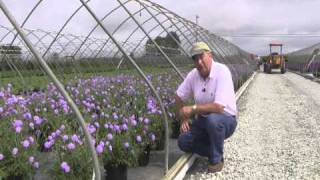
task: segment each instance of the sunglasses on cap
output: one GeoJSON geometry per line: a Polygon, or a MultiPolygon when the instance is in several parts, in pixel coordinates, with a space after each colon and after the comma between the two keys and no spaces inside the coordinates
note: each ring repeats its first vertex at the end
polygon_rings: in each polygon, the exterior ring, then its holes
{"type": "Polygon", "coordinates": [[[197,61],[202,58],[204,53],[200,54],[199,54],[192,56],[192,60],[195,61],[197,61]]]}

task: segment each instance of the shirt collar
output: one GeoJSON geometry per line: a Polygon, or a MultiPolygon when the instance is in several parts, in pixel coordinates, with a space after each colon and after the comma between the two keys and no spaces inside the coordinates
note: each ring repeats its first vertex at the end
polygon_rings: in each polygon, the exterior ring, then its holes
{"type": "Polygon", "coordinates": [[[209,76],[208,76],[210,79],[214,77],[214,65],[215,63],[212,58],[212,62],[209,76]]]}

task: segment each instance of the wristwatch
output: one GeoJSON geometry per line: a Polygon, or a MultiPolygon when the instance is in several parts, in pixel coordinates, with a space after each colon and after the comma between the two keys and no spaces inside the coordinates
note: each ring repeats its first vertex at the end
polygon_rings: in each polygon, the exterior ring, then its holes
{"type": "Polygon", "coordinates": [[[195,103],[192,107],[192,113],[195,114],[197,107],[197,105],[195,103]]]}

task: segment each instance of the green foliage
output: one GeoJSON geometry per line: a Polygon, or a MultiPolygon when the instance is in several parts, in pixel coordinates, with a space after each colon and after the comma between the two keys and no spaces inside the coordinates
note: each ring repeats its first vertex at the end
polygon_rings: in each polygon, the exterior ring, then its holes
{"type": "MultiPolygon", "coordinates": [[[[171,34],[167,34],[165,37],[157,36],[154,40],[160,47],[164,47],[161,49],[167,54],[180,54],[179,47],[180,42],[181,42],[176,32],[168,32],[171,34]],[[173,36],[174,38],[174,39],[172,38],[173,36]]],[[[148,39],[145,46],[147,56],[149,54],[156,55],[160,55],[160,51],[156,48],[152,41],[153,40],[148,39]]]]}
{"type": "Polygon", "coordinates": [[[1,45],[0,46],[0,54],[8,54],[6,55],[10,54],[14,54],[18,55],[22,54],[21,49],[19,46],[1,45]]]}

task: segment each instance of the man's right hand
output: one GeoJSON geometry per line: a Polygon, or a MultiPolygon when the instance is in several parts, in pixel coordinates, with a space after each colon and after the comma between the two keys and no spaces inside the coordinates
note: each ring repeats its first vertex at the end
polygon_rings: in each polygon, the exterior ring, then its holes
{"type": "Polygon", "coordinates": [[[190,128],[188,119],[186,119],[182,121],[180,128],[180,132],[183,133],[187,133],[185,132],[189,131],[190,128]]]}

